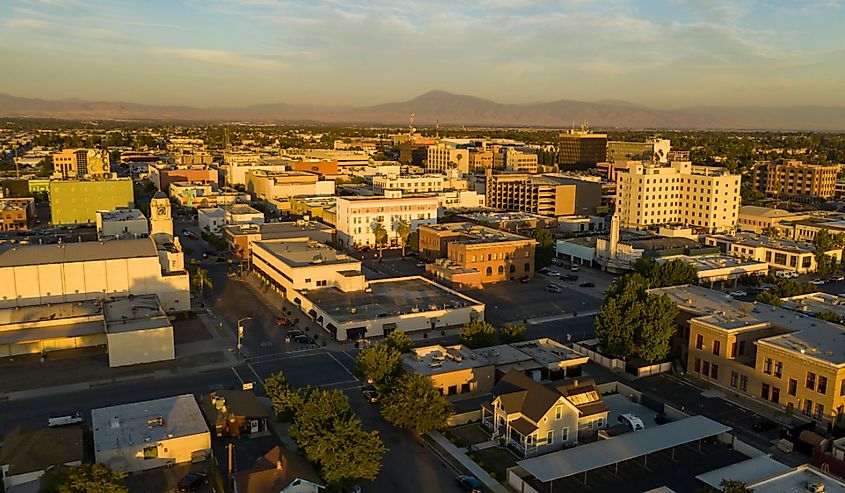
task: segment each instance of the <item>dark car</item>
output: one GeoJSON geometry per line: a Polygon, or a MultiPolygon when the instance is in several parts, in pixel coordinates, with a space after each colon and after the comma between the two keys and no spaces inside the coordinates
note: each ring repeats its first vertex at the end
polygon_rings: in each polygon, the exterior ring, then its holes
{"type": "Polygon", "coordinates": [[[752,425],[752,428],[757,431],[767,431],[772,430],[778,427],[777,422],[765,418],[759,420],[752,425]]]}
{"type": "Polygon", "coordinates": [[[190,473],[181,479],[178,484],[178,491],[183,492],[190,492],[195,490],[204,483],[207,477],[207,473],[198,472],[190,473]]]}
{"type": "Polygon", "coordinates": [[[315,344],[315,340],[311,337],[306,335],[299,335],[294,338],[294,342],[301,344],[315,344]]]}
{"type": "Polygon", "coordinates": [[[578,279],[578,275],[569,274],[565,274],[560,276],[560,279],[564,281],[577,281],[578,279]]]}
{"type": "Polygon", "coordinates": [[[472,476],[465,475],[461,475],[456,478],[456,482],[459,487],[461,487],[464,492],[469,493],[482,493],[482,485],[479,480],[472,476]]]}
{"type": "Polygon", "coordinates": [[[594,286],[596,285],[592,282],[584,282],[578,285],[581,287],[588,288],[596,287],[594,286]]]}

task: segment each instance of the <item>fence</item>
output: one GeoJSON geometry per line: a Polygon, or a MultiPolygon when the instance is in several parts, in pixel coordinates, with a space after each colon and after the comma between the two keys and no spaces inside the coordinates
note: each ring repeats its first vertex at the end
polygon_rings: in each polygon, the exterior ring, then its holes
{"type": "Polygon", "coordinates": [[[478,409],[473,410],[461,413],[456,413],[451,416],[447,424],[451,427],[457,426],[481,420],[481,411],[482,410],[478,409]]]}
{"type": "Polygon", "coordinates": [[[636,368],[636,377],[639,378],[657,374],[661,373],[665,373],[671,371],[671,361],[662,363],[639,367],[636,368]]]}
{"type": "Polygon", "coordinates": [[[527,473],[522,467],[516,466],[507,469],[507,484],[519,493],[538,493],[536,489],[529,485],[518,473],[527,473]]]}
{"type": "MultiPolygon", "coordinates": [[[[611,370],[620,370],[624,371],[625,367],[625,361],[620,359],[610,358],[599,353],[587,346],[574,341],[571,346],[576,352],[588,356],[593,361],[611,370]]],[[[589,343],[596,342],[598,340],[594,339],[589,341],[583,341],[589,343]]]]}

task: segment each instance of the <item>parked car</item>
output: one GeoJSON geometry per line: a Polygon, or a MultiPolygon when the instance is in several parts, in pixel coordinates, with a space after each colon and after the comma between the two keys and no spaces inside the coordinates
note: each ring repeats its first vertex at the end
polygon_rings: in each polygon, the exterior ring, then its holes
{"type": "Polygon", "coordinates": [[[206,481],[207,475],[206,473],[198,472],[188,474],[179,481],[178,486],[178,491],[183,492],[189,492],[194,491],[197,489],[206,481]]]}
{"type": "Polygon", "coordinates": [[[622,414],[618,417],[618,422],[626,425],[634,432],[643,430],[645,428],[642,419],[630,413],[626,413],[622,414]]]}
{"type": "Polygon", "coordinates": [[[592,282],[584,282],[578,285],[581,287],[588,288],[596,287],[594,286],[596,285],[592,282]]]}
{"type": "Polygon", "coordinates": [[[767,431],[772,430],[778,427],[778,423],[772,420],[764,418],[762,418],[755,422],[752,426],[753,429],[757,431],[767,431]]]}
{"type": "Polygon", "coordinates": [[[364,399],[371,403],[376,403],[379,399],[378,391],[375,387],[369,386],[364,386],[361,390],[364,399]]]}
{"type": "Polygon", "coordinates": [[[456,482],[459,487],[461,487],[464,492],[469,493],[482,493],[482,486],[479,480],[472,476],[465,475],[461,475],[456,478],[456,482]]]}
{"type": "Polygon", "coordinates": [[[821,285],[825,284],[825,280],[821,279],[814,279],[809,281],[809,284],[816,285],[821,285]]]}
{"type": "Polygon", "coordinates": [[[299,335],[294,338],[294,342],[301,344],[307,344],[311,345],[315,344],[315,340],[311,337],[307,335],[299,335]]]}
{"type": "Polygon", "coordinates": [[[845,281],[845,276],[834,276],[829,279],[829,282],[840,282],[845,281]]]}
{"type": "Polygon", "coordinates": [[[546,270],[546,275],[553,277],[558,277],[562,274],[559,271],[549,270],[547,272],[546,270]]]}
{"type": "Polygon", "coordinates": [[[550,292],[558,293],[562,293],[562,288],[556,285],[552,284],[549,284],[544,287],[545,291],[550,292]]]}
{"type": "Polygon", "coordinates": [[[424,263],[426,262],[419,261],[421,262],[417,262],[416,265],[417,268],[424,268],[426,264],[424,263]]]}
{"type": "Polygon", "coordinates": [[[71,413],[63,413],[59,414],[51,415],[48,420],[48,427],[57,427],[74,424],[82,423],[83,419],[80,412],[73,412],[71,413]]]}
{"type": "Polygon", "coordinates": [[[528,277],[524,277],[520,279],[520,283],[521,283],[525,284],[530,282],[530,278],[528,277]]]}
{"type": "Polygon", "coordinates": [[[276,320],[276,324],[281,326],[285,326],[289,327],[294,326],[299,322],[298,318],[294,319],[290,319],[283,317],[278,317],[276,320]]]}
{"type": "Polygon", "coordinates": [[[566,281],[577,281],[578,279],[578,275],[570,274],[564,274],[560,276],[560,279],[566,281]]]}
{"type": "Polygon", "coordinates": [[[579,266],[577,265],[571,265],[573,266],[569,269],[573,272],[578,272],[579,270],[579,266]]]}
{"type": "Polygon", "coordinates": [[[745,291],[741,290],[737,290],[729,293],[731,297],[743,297],[748,296],[748,293],[745,291]]]}

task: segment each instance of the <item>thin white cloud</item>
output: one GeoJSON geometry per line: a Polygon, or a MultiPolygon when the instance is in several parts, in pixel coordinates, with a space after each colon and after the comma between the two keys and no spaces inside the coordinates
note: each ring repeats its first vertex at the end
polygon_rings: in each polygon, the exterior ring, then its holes
{"type": "Polygon", "coordinates": [[[240,54],[229,51],[204,49],[176,48],[159,47],[154,49],[153,53],[157,55],[172,56],[212,64],[243,68],[258,69],[284,68],[288,65],[269,56],[257,56],[240,54]]]}

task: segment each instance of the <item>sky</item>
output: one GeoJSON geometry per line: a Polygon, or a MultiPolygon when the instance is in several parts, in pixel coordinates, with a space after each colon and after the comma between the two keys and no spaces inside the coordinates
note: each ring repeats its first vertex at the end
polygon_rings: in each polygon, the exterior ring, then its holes
{"type": "Polygon", "coordinates": [[[408,100],[433,89],[472,95],[504,103],[523,103],[566,99],[586,101],[613,99],[664,109],[703,106],[845,106],[845,0],[449,0],[312,0],[0,0],[0,92],[25,97],[200,106],[236,106],[265,103],[366,105],[408,100]]]}

